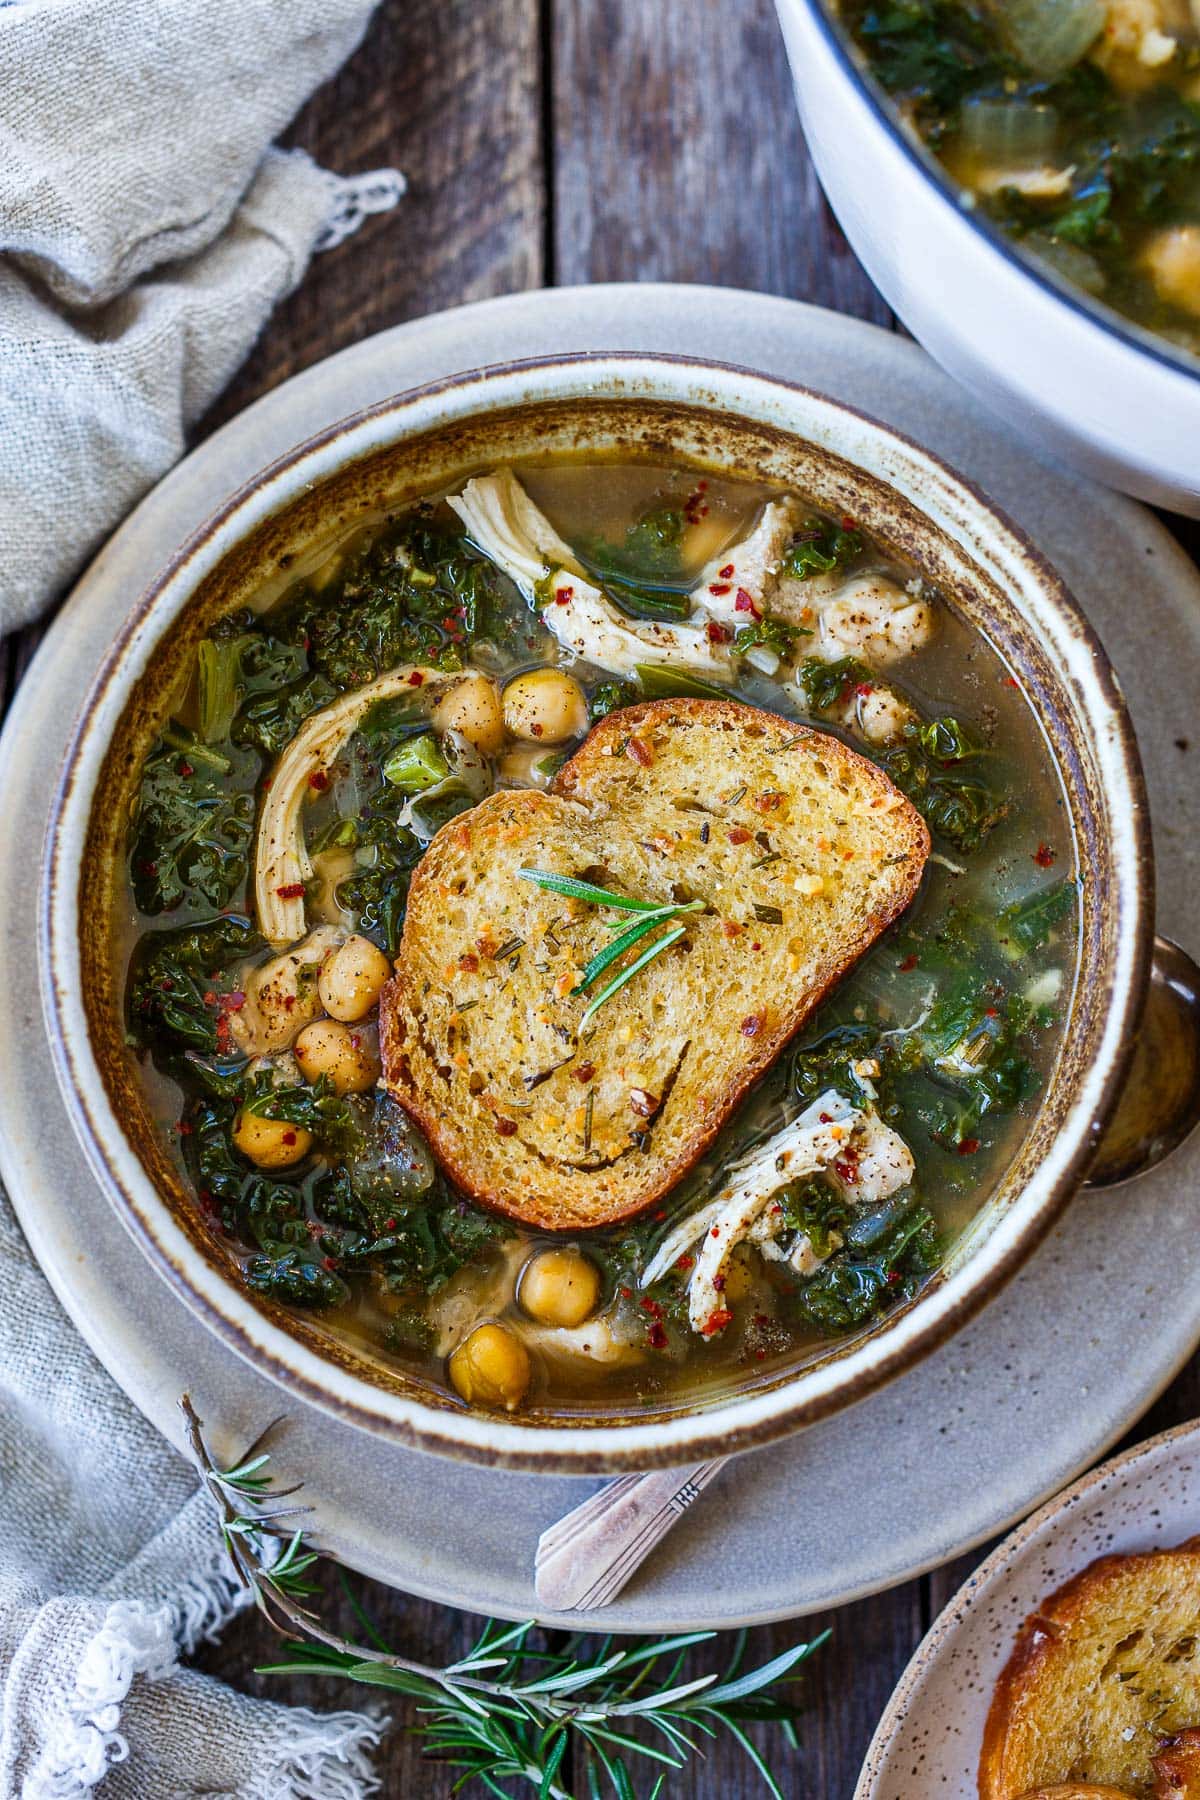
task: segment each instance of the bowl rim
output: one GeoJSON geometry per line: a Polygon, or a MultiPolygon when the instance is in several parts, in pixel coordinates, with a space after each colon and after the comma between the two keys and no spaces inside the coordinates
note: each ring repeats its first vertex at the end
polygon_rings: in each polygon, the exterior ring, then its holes
{"type": "Polygon", "coordinates": [[[90,1165],[126,1227],[169,1287],[232,1349],[304,1399],[378,1435],[461,1460],[534,1472],[579,1474],[676,1466],[765,1444],[835,1412],[894,1378],[952,1336],[1013,1276],[1054,1224],[1080,1185],[1127,1068],[1147,983],[1153,935],[1154,866],[1146,791],[1137,742],[1114,670],[1095,632],[1065,584],[1038,548],[980,488],[904,433],[818,390],[724,361],[662,353],[586,351],[508,360],[408,388],[313,433],[245,481],[188,537],[139,596],[98,670],[71,733],[52,797],[41,864],[38,940],[43,1009],[59,1085],[90,1165]],[[1085,653],[1094,699],[1106,712],[1111,755],[1103,785],[1121,784],[1129,853],[1118,872],[1113,996],[1098,1057],[1080,1073],[1072,1104],[1048,1153],[987,1240],[917,1303],[834,1359],[763,1389],[651,1421],[595,1426],[518,1424],[495,1415],[448,1408],[390,1391],[320,1355],[268,1317],[229,1277],[198,1257],[112,1114],[79,995],[76,894],[69,876],[94,806],[95,782],[115,724],[141,673],[126,666],[146,634],[152,643],[185,610],[198,584],[249,532],[295,498],[311,463],[314,484],[436,422],[409,416],[450,399],[464,404],[454,418],[598,395],[604,387],[586,375],[608,370],[607,397],[706,409],[681,383],[708,377],[737,391],[705,394],[710,409],[740,411],[752,425],[767,420],[739,403],[749,384],[765,402],[811,412],[807,428],[792,420],[779,428],[802,439],[816,416],[851,421],[956,496],[1029,573],[1050,608],[1085,653]],[[545,393],[507,395],[504,384],[528,387],[538,376],[563,384],[545,393]],[[1012,1218],[1039,1188],[1037,1208],[1014,1231],[1012,1218]],[[641,390],[613,385],[640,379],[650,384],[641,390]],[[1083,1090],[1099,1079],[1086,1105],[1083,1090]]]}
{"type": "Polygon", "coordinates": [[[982,239],[998,257],[1072,311],[1088,327],[1098,329],[1129,349],[1194,382],[1200,382],[1200,354],[1188,352],[1090,296],[1025,255],[988,218],[962,204],[961,192],[946,169],[924,144],[906,133],[897,111],[867,65],[856,55],[847,32],[834,18],[827,0],[776,0],[780,7],[791,4],[806,11],[836,62],[865,99],[875,119],[895,145],[952,212],[982,239]]]}

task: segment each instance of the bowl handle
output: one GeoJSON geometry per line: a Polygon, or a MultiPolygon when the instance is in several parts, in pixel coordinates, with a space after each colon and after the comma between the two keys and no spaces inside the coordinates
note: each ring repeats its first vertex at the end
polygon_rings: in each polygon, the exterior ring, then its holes
{"type": "Polygon", "coordinates": [[[1200,1120],[1200,966],[1172,940],[1159,935],[1155,937],[1145,1009],[1125,1086],[1103,1135],[1085,1186],[1090,1189],[1107,1189],[1131,1180],[1153,1167],[1181,1145],[1200,1120]]]}

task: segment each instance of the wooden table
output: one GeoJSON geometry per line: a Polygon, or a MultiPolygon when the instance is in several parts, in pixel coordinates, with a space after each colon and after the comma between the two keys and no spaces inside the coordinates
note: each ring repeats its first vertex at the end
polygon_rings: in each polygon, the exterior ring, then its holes
{"type": "MultiPolygon", "coordinates": [[[[850,252],[823,200],[797,125],[781,38],[771,0],[384,0],[359,52],[303,112],[289,138],[341,173],[394,165],[407,171],[411,188],[399,211],[373,221],[342,248],[317,260],[198,435],[203,435],[289,376],[370,333],[454,304],[541,285],[641,279],[722,283],[790,295],[893,327],[893,318],[850,252]]],[[[848,1800],[868,1741],[898,1675],[925,1629],[982,1551],[937,1572],[829,1616],[757,1631],[752,1646],[761,1658],[829,1625],[833,1638],[810,1668],[808,1721],[795,1752],[773,1735],[771,1756],[789,1800],[848,1800]]],[[[268,1659],[274,1641],[256,1616],[248,1616],[196,1659],[203,1667],[247,1689],[320,1707],[360,1704],[367,1691],[340,1684],[255,1677],[254,1663],[268,1659]]],[[[396,1649],[439,1663],[462,1654],[477,1622],[364,1582],[366,1603],[396,1649]]],[[[396,1729],[379,1755],[388,1800],[439,1800],[450,1792],[450,1777],[420,1760],[416,1742],[396,1729]]],[[[764,1791],[741,1753],[722,1748],[669,1786],[669,1795],[734,1800],[764,1791]]],[[[1200,1412],[1195,1363],[1138,1426],[1139,1438],[1200,1412]]],[[[6,646],[5,699],[21,675],[37,635],[31,631],[6,646]]],[[[327,1574],[326,1618],[351,1634],[356,1629],[332,1571],[327,1574]]]]}

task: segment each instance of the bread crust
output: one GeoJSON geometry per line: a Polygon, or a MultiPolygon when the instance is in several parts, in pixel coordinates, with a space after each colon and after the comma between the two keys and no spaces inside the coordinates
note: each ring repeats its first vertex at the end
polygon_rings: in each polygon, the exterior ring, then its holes
{"type": "MultiPolygon", "coordinates": [[[[1052,1796],[1138,1796],[1171,1791],[1151,1784],[1150,1752],[1154,1739],[1144,1740],[1145,1771],[1129,1787],[1083,1781],[1041,1787],[1026,1755],[1026,1720],[1040,1721],[1064,1703],[1064,1662],[1071,1635],[1089,1621],[1095,1633],[1097,1616],[1118,1580],[1141,1575],[1186,1575],[1189,1591],[1194,1587],[1196,1614],[1200,1618],[1200,1539],[1198,1535],[1171,1549],[1099,1558],[1053,1593],[1022,1623],[1012,1652],[996,1684],[985,1727],[979,1767],[978,1788],[980,1800],[1031,1800],[1040,1793],[1052,1796]]],[[[1066,1695],[1090,1721],[1091,1736],[1099,1739],[1104,1733],[1095,1729],[1102,1699],[1091,1693],[1066,1695]]],[[[1114,1611],[1112,1641],[1117,1647],[1133,1627],[1151,1622],[1150,1618],[1131,1619],[1114,1611]]]]}
{"type": "MultiPolygon", "coordinates": [[[[558,774],[548,795],[528,791],[497,793],[439,831],[414,875],[395,975],[382,997],[380,1020],[385,1086],[421,1127],[442,1167],[461,1190],[492,1210],[539,1229],[557,1232],[613,1224],[641,1213],[672,1189],[709,1147],[739,1102],[844,974],[914,899],[930,847],[928,830],[917,812],[878,768],[832,736],[740,702],[687,699],[648,702],[607,716],[558,774]],[[837,959],[815,980],[772,1003],[771,1028],[736,1045],[725,1084],[715,1096],[701,1095],[683,1137],[664,1154],[641,1157],[633,1182],[585,1181],[561,1173],[521,1189],[499,1184],[481,1123],[453,1117],[425,1071],[432,1060],[423,1050],[419,1069],[407,1051],[426,1024],[429,995],[427,936],[438,930],[447,889],[466,858],[483,846],[500,846],[559,827],[564,813],[613,837],[622,830],[621,797],[638,781],[653,796],[653,776],[621,751],[631,739],[673,746],[686,731],[697,731],[709,750],[714,733],[773,756],[787,752],[800,776],[817,767],[869,815],[874,807],[884,810],[893,863],[878,904],[865,906],[852,934],[839,943],[837,959]]],[[[728,955],[745,958],[746,951],[735,938],[728,955]]]]}

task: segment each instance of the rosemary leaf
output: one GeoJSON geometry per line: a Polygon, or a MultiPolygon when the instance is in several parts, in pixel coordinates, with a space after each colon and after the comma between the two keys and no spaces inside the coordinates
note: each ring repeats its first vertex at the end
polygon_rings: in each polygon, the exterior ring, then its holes
{"type": "Polygon", "coordinates": [[[554,872],[523,868],[517,871],[518,877],[531,881],[542,888],[569,898],[577,898],[596,904],[611,906],[642,913],[659,911],[658,903],[638,900],[572,877],[554,872]]]}
{"type": "Polygon", "coordinates": [[[582,1031],[599,1008],[633,978],[642,969],[678,940],[685,935],[685,927],[679,924],[659,938],[593,999],[580,1020],[579,1030],[582,1031]]]}
{"type": "Polygon", "coordinates": [[[625,928],[619,936],[597,953],[585,967],[573,991],[581,994],[617,959],[661,923],[670,918],[702,911],[706,903],[700,900],[655,909],[654,914],[644,916],[635,923],[625,928]]]}

